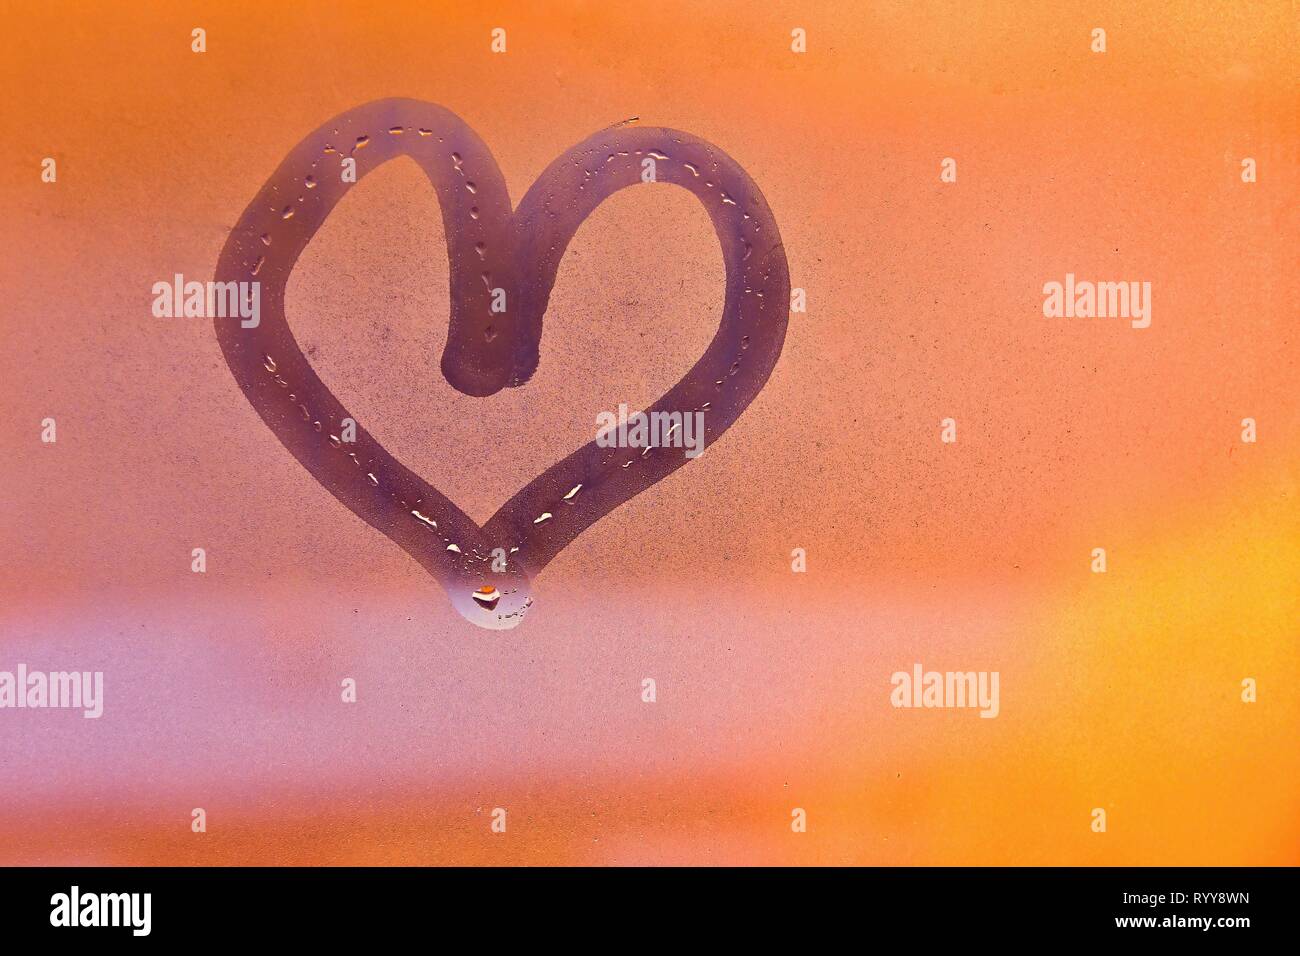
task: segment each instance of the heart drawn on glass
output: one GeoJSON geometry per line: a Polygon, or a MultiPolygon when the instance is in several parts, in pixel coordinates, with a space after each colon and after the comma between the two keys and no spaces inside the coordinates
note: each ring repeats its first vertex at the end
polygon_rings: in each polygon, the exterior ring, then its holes
{"type": "Polygon", "coordinates": [[[612,447],[594,440],[553,465],[517,493],[482,527],[382,447],[329,391],[304,357],[285,319],[284,300],[288,278],[301,252],[352,184],[390,159],[408,155],[421,166],[438,195],[448,246],[451,300],[450,325],[440,368],[450,385],[470,396],[484,396],[526,383],[537,367],[543,318],[562,255],[579,226],[601,201],[621,188],[650,182],[671,183],[693,192],[709,214],[724,254],[726,291],[721,323],[706,351],[684,377],[644,413],[670,416],[704,415],[704,448],[717,439],[757,396],[780,355],[788,321],[789,272],[776,221],[757,187],[738,164],[716,147],[688,133],[629,122],[597,132],[553,161],[513,209],[500,168],[484,143],[461,119],[438,105],[407,99],[386,99],[356,107],[326,123],[295,146],[248,206],[221,252],[214,279],[219,283],[259,283],[260,319],[256,324],[225,318],[214,319],[217,338],[235,379],[258,414],[307,471],[349,509],[402,547],[438,580],[464,618],[489,629],[517,626],[531,604],[531,579],[587,527],[692,459],[678,447],[612,447]]]}

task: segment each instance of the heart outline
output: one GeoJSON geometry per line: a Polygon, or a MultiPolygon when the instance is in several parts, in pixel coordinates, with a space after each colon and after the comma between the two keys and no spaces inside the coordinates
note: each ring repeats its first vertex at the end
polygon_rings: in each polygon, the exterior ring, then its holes
{"type": "Polygon", "coordinates": [[[294,146],[245,210],[218,257],[216,282],[259,281],[262,321],[252,329],[226,319],[213,319],[218,341],[236,382],[268,427],[312,476],[353,512],[402,547],[441,583],[461,615],[481,626],[500,630],[518,625],[531,604],[530,580],[587,527],[691,460],[659,449],[621,461],[626,449],[600,448],[594,440],[557,462],[520,489],[481,527],[427,481],[404,466],[357,422],[354,448],[338,440],[340,421],[353,417],[314,372],[289,329],[284,310],[285,287],[300,254],[351,185],[330,174],[331,158],[356,160],[356,183],[391,159],[408,155],[423,169],[437,195],[448,246],[451,312],[441,369],[450,384],[468,395],[486,395],[525,384],[537,366],[544,314],[562,256],[581,223],[610,194],[641,182],[642,159],[655,156],[656,180],[684,187],[703,203],[723,249],[727,292],[718,330],[697,363],[645,412],[706,412],[705,448],[729,428],[762,389],[780,355],[788,319],[789,272],[778,229],[762,193],[739,165],[717,147],[686,132],[624,123],[598,132],[559,155],[513,207],[502,174],[487,146],[462,119],[439,105],[408,99],[384,99],[353,108],[322,125],[294,146]],[[473,598],[475,589],[497,585],[501,596],[489,609],[473,598]],[[506,289],[506,313],[490,312],[491,289],[506,289]],[[508,553],[506,571],[489,571],[493,547],[508,553]]]}

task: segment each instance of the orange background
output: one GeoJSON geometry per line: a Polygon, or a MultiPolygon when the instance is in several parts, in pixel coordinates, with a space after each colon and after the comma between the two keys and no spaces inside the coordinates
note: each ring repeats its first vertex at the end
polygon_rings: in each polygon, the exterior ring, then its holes
{"type": "MultiPolygon", "coordinates": [[[[104,670],[106,716],[0,710],[0,863],[478,863],[1280,864],[1300,862],[1300,540],[1296,230],[1297,42],[1291,3],[701,4],[495,4],[46,4],[7,11],[0,46],[5,138],[0,174],[0,668],[104,670]],[[317,486],[270,434],[234,385],[207,320],[153,319],[151,285],[176,273],[206,281],[238,215],[289,149],[333,114],[388,95],[432,100],[460,114],[494,150],[515,201],[554,156],[597,129],[634,116],[710,139],[747,169],[772,206],[807,313],[792,315],[784,354],[763,394],[708,454],[598,523],[543,572],[527,622],[508,633],[474,630],[416,564],[317,486]],[[1001,716],[891,708],[889,675],[919,661],[929,669],[1000,671],[1001,716]],[[1153,323],[1042,317],[1042,284],[1077,277],[1152,282],[1153,323]],[[1107,548],[1109,573],[1089,573],[1091,548],[1107,548]],[[495,806],[509,809],[507,834],[488,832],[495,806]],[[952,416],[960,441],[940,444],[939,420],[952,416]],[[809,832],[791,833],[790,808],[807,809],[809,832]],[[1258,444],[1238,440],[1245,416],[1259,421],[1258,444]],[[208,573],[190,573],[191,548],[207,549],[208,573]],[[358,703],[339,702],[342,678],[358,680],[358,703]],[[941,158],[957,159],[958,182],[939,182],[941,158]],[[790,573],[793,547],[807,548],[808,573],[790,573]],[[191,808],[207,810],[208,833],[190,833],[191,808]],[[1090,832],[1092,808],[1107,808],[1108,833],[1090,832]],[[790,53],[794,26],[808,30],[808,53],[790,53]],[[57,418],[58,443],[39,442],[44,417],[57,418]],[[1258,680],[1258,703],[1240,702],[1242,678],[1258,680]],[[43,157],[58,160],[58,183],[40,182],[43,157]],[[495,26],[507,29],[508,53],[489,52],[495,26]],[[1244,156],[1258,160],[1258,183],[1240,181],[1244,156]],[[640,702],[642,678],[657,679],[657,703],[640,702]],[[1107,29],[1108,53],[1088,50],[1096,26],[1107,29]],[[207,29],[207,53],[189,50],[195,26],[207,29]]],[[[721,255],[704,210],[677,190],[625,190],[583,224],[559,271],[534,381],[484,400],[456,394],[438,373],[448,303],[446,253],[435,198],[414,164],[400,159],[359,183],[313,240],[288,287],[288,321],[324,380],[383,443],[480,521],[543,468],[593,436],[596,411],[648,404],[687,371],[715,330],[723,296],[721,255]]]]}

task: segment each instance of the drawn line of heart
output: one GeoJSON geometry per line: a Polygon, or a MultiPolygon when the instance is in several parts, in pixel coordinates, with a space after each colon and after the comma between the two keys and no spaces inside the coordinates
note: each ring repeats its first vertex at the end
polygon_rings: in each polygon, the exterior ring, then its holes
{"type": "Polygon", "coordinates": [[[350,186],[339,173],[344,158],[355,159],[356,182],[392,158],[408,155],[421,166],[438,195],[448,247],[451,301],[450,324],[440,368],[448,382],[466,395],[483,396],[526,383],[537,367],[544,313],[563,253],[579,226],[601,201],[621,188],[643,184],[643,159],[653,158],[657,182],[683,186],[702,202],[714,226],[724,256],[726,293],[721,323],[707,349],[685,376],[645,412],[704,412],[706,447],[715,441],[757,396],[779,357],[788,321],[789,269],[774,217],[756,185],[737,163],[716,147],[684,131],[626,124],[600,131],[556,158],[512,210],[503,175],[485,144],[461,119],[439,105],[406,99],[386,99],[356,107],[322,125],[293,149],[250,203],[223,248],[214,277],[220,282],[260,281],[261,322],[251,329],[232,319],[214,319],[217,338],[235,379],[258,414],[308,472],[354,513],[402,547],[439,581],[462,616],[483,627],[501,629],[516,626],[532,602],[530,581],[583,530],[689,461],[679,448],[606,448],[592,441],[546,470],[511,498],[483,527],[387,451],[322,383],[300,349],[285,319],[284,292],[296,260],[350,186]],[[493,288],[505,289],[506,312],[492,313],[493,288]],[[357,421],[355,442],[343,441],[343,420],[357,421]],[[494,548],[507,555],[504,571],[493,571],[494,548]]]}

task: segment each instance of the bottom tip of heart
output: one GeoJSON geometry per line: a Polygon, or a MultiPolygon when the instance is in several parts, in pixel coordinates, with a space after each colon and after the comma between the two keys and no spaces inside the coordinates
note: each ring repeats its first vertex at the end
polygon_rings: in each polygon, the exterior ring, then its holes
{"type": "Polygon", "coordinates": [[[479,627],[490,630],[508,630],[517,627],[523,620],[526,613],[532,604],[532,599],[517,589],[504,594],[492,586],[487,585],[467,591],[459,591],[453,595],[453,604],[462,617],[479,627]]]}

